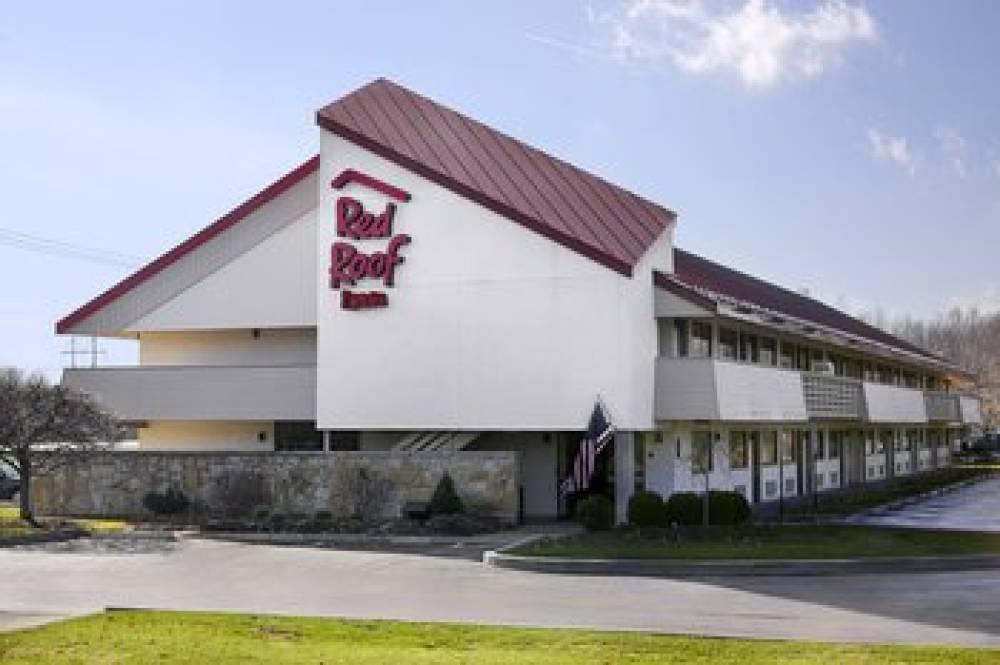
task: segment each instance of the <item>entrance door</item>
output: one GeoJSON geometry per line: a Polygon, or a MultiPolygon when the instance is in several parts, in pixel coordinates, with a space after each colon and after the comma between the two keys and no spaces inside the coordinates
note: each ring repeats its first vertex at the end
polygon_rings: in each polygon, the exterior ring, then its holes
{"type": "Polygon", "coordinates": [[[754,504],[761,502],[761,493],[760,432],[749,432],[747,435],[749,440],[751,452],[752,500],[754,504]]]}

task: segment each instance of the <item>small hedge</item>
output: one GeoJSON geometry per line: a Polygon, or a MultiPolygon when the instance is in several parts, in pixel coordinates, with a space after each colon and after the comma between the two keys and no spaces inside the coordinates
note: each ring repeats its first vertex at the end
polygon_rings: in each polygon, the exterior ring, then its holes
{"type": "Polygon", "coordinates": [[[744,524],[750,521],[751,513],[751,508],[745,497],[741,493],[730,491],[709,491],[709,516],[710,524],[715,525],[735,526],[744,524]]]}
{"type": "Polygon", "coordinates": [[[675,523],[682,526],[697,526],[702,524],[702,497],[694,492],[676,492],[670,496],[666,503],[667,520],[669,524],[675,523]]]}
{"type": "Polygon", "coordinates": [[[576,519],[589,531],[601,531],[611,529],[614,524],[614,504],[610,499],[602,495],[594,494],[582,498],[576,506],[576,519]]]}
{"type": "MultiPolygon", "coordinates": [[[[732,526],[745,524],[751,520],[751,510],[749,504],[743,495],[737,492],[711,490],[709,494],[709,525],[732,526]]],[[[671,495],[665,505],[666,524],[677,524],[683,526],[698,526],[703,524],[704,495],[688,492],[678,492],[671,495]]]]}
{"type": "Polygon", "coordinates": [[[628,524],[641,528],[667,527],[669,523],[666,507],[660,495],[651,491],[638,491],[630,499],[628,505],[628,524]]]}

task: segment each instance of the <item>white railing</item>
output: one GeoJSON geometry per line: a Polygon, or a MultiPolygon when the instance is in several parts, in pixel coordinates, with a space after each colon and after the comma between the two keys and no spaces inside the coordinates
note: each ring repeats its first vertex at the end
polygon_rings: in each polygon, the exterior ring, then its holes
{"type": "Polygon", "coordinates": [[[314,420],[316,401],[316,367],[312,366],[135,366],[129,367],[72,368],[64,370],[62,384],[89,394],[119,418],[131,421],[144,421],[160,419],[187,420],[314,420]]]}

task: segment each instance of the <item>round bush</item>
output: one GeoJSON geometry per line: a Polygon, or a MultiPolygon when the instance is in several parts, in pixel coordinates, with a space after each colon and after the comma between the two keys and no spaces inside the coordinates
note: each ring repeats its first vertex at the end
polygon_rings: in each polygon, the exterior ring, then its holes
{"type": "Polygon", "coordinates": [[[667,522],[687,526],[696,526],[702,524],[703,499],[698,494],[691,492],[676,492],[670,496],[666,503],[667,522]]]}
{"type": "Polygon", "coordinates": [[[742,494],[732,491],[709,491],[709,520],[712,525],[734,526],[743,524],[749,521],[751,514],[750,506],[742,494]]]}
{"type": "Polygon", "coordinates": [[[589,531],[609,530],[614,524],[614,504],[608,497],[597,494],[583,497],[576,506],[576,519],[589,531]]]}
{"type": "Polygon", "coordinates": [[[180,489],[172,486],[162,493],[153,491],[147,493],[143,499],[143,506],[152,513],[158,516],[163,516],[176,515],[184,512],[190,505],[190,501],[180,489]]]}
{"type": "Polygon", "coordinates": [[[642,528],[662,527],[667,525],[667,514],[665,505],[660,495],[650,491],[638,491],[630,499],[628,505],[628,521],[631,525],[642,528]]]}

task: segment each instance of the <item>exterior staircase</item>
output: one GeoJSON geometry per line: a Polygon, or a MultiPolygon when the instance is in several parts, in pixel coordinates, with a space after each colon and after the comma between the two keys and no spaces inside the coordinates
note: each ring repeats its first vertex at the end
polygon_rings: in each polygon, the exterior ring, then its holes
{"type": "Polygon", "coordinates": [[[407,435],[392,448],[393,452],[416,453],[432,453],[455,452],[463,449],[478,437],[482,432],[468,431],[419,431],[407,435]]]}

